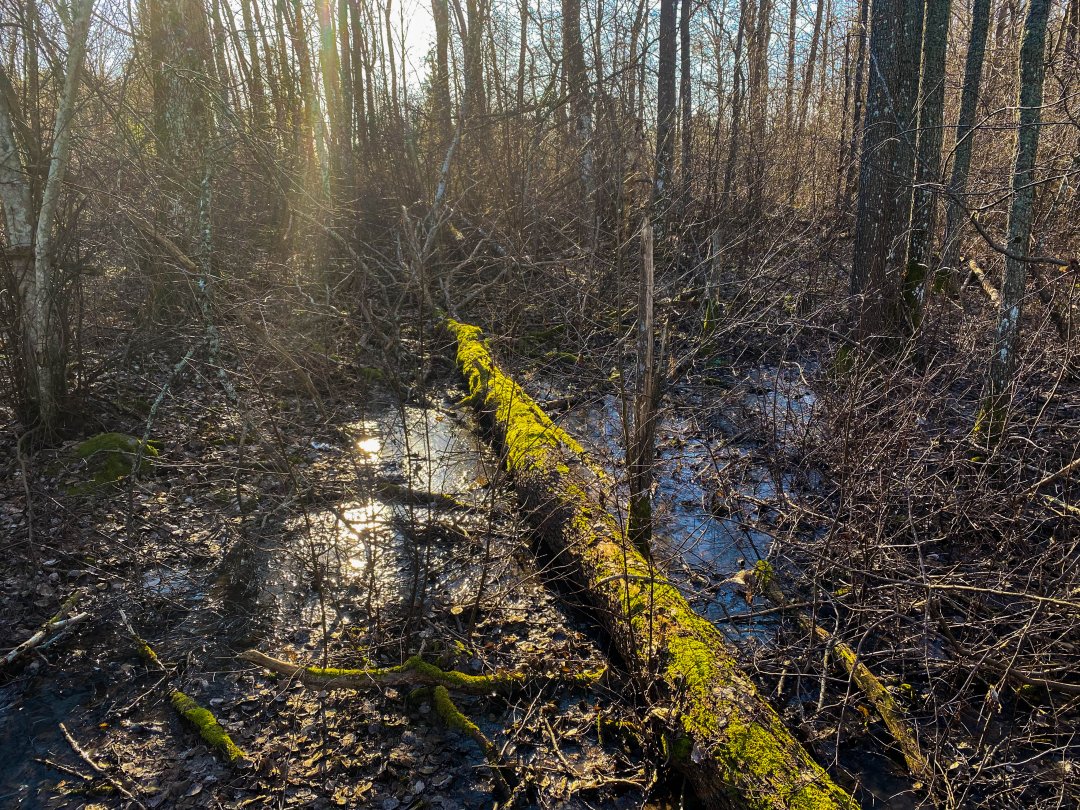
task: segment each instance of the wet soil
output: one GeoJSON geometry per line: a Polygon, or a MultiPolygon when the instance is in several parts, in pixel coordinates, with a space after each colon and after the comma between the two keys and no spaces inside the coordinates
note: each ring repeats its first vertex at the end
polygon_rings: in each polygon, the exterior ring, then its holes
{"type": "MultiPolygon", "coordinates": [[[[395,689],[317,692],[236,660],[248,648],[304,663],[354,667],[394,665],[417,651],[442,665],[478,674],[509,668],[537,673],[536,681],[511,698],[461,697],[458,704],[495,743],[508,766],[526,783],[518,804],[541,807],[681,806],[685,798],[680,780],[657,783],[664,764],[617,728],[641,708],[594,627],[545,571],[498,466],[453,385],[405,405],[357,379],[342,388],[350,395],[317,403],[302,394],[243,392],[260,405],[237,409],[209,375],[195,374],[177,386],[153,429],[163,453],[134,480],[92,496],[66,492],[85,478],[68,445],[36,461],[26,486],[16,474],[0,492],[0,515],[12,538],[27,538],[26,521],[34,521],[33,545],[14,539],[0,566],[0,634],[14,641],[27,637],[76,586],[87,590],[88,625],[2,675],[0,694],[0,804],[47,808],[127,806],[121,788],[148,807],[490,807],[495,803],[492,773],[476,744],[442,725],[426,700],[395,689]],[[227,767],[170,709],[167,694],[180,687],[212,710],[251,760],[246,768],[227,767]],[[607,675],[593,686],[571,686],[545,676],[607,667],[607,675]],[[125,617],[167,665],[162,673],[139,659],[125,617]],[[92,772],[87,755],[112,775],[113,785],[92,772]],[[84,753],[75,752],[59,727],[62,721],[84,753]]],[[[749,661],[771,654],[780,617],[739,585],[737,574],[769,554],[775,515],[769,505],[815,483],[759,452],[766,429],[770,446],[795,455],[814,427],[814,400],[798,368],[754,368],[739,386],[700,385],[670,393],[659,439],[656,512],[659,559],[696,607],[720,625],[749,661]]],[[[558,418],[620,479],[622,431],[619,401],[611,394],[580,403],[558,418]]],[[[150,358],[143,375],[115,379],[127,400],[138,401],[172,368],[168,357],[150,358]]],[[[526,384],[540,396],[567,394],[565,379],[537,373],[526,384]]],[[[863,769],[885,786],[866,794],[895,795],[885,761],[863,769]]],[[[140,435],[144,423],[129,416],[108,427],[140,435]]],[[[809,682],[795,702],[814,699],[809,682]]],[[[9,445],[10,470],[22,472],[9,445]]]]}

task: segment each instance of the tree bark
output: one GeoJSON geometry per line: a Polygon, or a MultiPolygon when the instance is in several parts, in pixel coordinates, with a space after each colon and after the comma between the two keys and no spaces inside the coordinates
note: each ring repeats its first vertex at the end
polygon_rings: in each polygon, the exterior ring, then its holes
{"type": "Polygon", "coordinates": [[[989,375],[989,398],[987,415],[990,419],[992,431],[1000,427],[1003,407],[1015,368],[1023,300],[1027,278],[1027,264],[1025,260],[1029,252],[1036,176],[1036,161],[1041,123],[1041,109],[1045,71],[1044,55],[1050,0],[1030,0],[1020,53],[1018,106],[1020,111],[1018,139],[1012,184],[1013,194],[1008,226],[1008,250],[1001,293],[1001,305],[989,375]]]}
{"type": "Polygon", "coordinates": [[[901,302],[901,276],[904,251],[896,248],[907,243],[903,236],[910,221],[911,182],[914,165],[913,121],[918,84],[922,7],[918,0],[872,0],[869,81],[860,165],[859,194],[851,279],[860,336],[882,345],[890,343],[900,334],[903,320],[901,302]]]}
{"type": "Polygon", "coordinates": [[[735,654],[715,626],[695,614],[681,594],[630,544],[616,519],[601,504],[600,497],[611,497],[615,487],[605,472],[589,460],[579,444],[556,425],[496,364],[478,328],[449,320],[445,325],[456,342],[456,361],[468,384],[469,399],[485,416],[499,445],[529,519],[556,555],[573,569],[627,667],[657,701],[652,715],[664,718],[674,738],[670,750],[673,762],[685,773],[707,808],[726,808],[743,804],[757,808],[855,808],[853,800],[838,787],[784,727],[779,717],[737,666],[735,654]]]}
{"type": "Polygon", "coordinates": [[[945,92],[945,64],[951,0],[934,0],[927,3],[922,64],[920,113],[912,219],[904,281],[904,296],[908,328],[913,331],[920,326],[930,285],[929,269],[938,198],[937,186],[940,182],[945,92]]]}
{"type": "Polygon", "coordinates": [[[956,144],[949,190],[941,268],[953,279],[953,286],[957,286],[958,277],[962,274],[959,264],[960,233],[967,218],[963,203],[966,193],[975,133],[975,120],[990,20],[990,0],[974,0],[972,14],[972,26],[965,64],[965,69],[956,136],[956,144]]]}

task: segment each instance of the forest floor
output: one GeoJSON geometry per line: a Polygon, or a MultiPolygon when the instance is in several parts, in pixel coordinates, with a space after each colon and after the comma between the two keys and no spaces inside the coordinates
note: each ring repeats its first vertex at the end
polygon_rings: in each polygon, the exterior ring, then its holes
{"type": "MultiPolygon", "coordinates": [[[[191,363],[176,375],[177,356],[150,351],[98,381],[98,405],[83,434],[114,430],[141,437],[147,423],[161,453],[119,484],[88,489],[92,469],[76,453],[78,438],[28,461],[9,437],[0,448],[10,471],[0,482],[0,525],[8,540],[0,567],[0,637],[8,648],[29,637],[74,589],[83,589],[87,623],[0,674],[0,805],[47,808],[132,806],[124,791],[146,807],[492,807],[496,802],[492,772],[477,744],[441,723],[427,697],[377,685],[361,692],[313,690],[237,659],[247,648],[306,664],[352,667],[397,665],[414,653],[473,675],[512,670],[535,674],[511,697],[455,696],[459,706],[495,744],[508,769],[526,785],[516,802],[537,807],[675,807],[687,800],[680,780],[669,778],[658,739],[623,731],[648,728],[646,703],[622,672],[577,596],[532,541],[494,457],[481,441],[450,365],[434,355],[425,385],[401,398],[369,368],[341,362],[329,387],[316,394],[299,374],[290,386],[240,386],[235,402],[209,364],[191,363]],[[240,767],[226,765],[171,708],[168,695],[179,688],[212,710],[250,760],[240,767]],[[125,618],[166,664],[162,671],[142,660],[125,618]],[[604,676],[587,686],[559,677],[604,669],[604,676]],[[160,409],[152,405],[169,380],[160,409]]],[[[737,574],[771,553],[789,503],[820,486],[820,473],[797,463],[819,427],[809,364],[748,362],[742,367],[705,364],[690,384],[669,391],[660,438],[656,510],[659,559],[699,610],[722,626],[762,688],[812,751],[869,807],[917,807],[920,787],[905,774],[881,724],[850,693],[850,684],[797,658],[819,652],[782,644],[780,613],[742,589],[737,574]]],[[[604,379],[583,390],[571,360],[560,358],[519,369],[521,382],[612,471],[622,468],[620,398],[604,379]]],[[[811,538],[820,527],[803,525],[798,535],[811,538]]]]}

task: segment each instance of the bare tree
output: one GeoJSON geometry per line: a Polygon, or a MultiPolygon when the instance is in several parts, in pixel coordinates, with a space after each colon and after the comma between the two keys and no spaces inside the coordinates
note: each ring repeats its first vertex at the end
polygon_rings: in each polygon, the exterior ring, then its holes
{"type": "Polygon", "coordinates": [[[1045,69],[1044,59],[1050,0],[1030,0],[1020,53],[1018,106],[1019,110],[1019,129],[1012,182],[1013,198],[1009,214],[1007,254],[995,344],[989,371],[989,396],[986,413],[992,431],[1000,428],[1003,408],[1015,367],[1023,303],[1027,278],[1027,257],[1029,252],[1036,178],[1036,160],[1039,143],[1045,69]]]}
{"type": "Polygon", "coordinates": [[[972,10],[971,32],[966,56],[964,77],[956,135],[956,143],[951,176],[948,188],[949,198],[947,206],[945,232],[941,263],[941,268],[948,273],[954,284],[959,271],[960,232],[966,216],[962,202],[966,193],[975,136],[975,119],[990,19],[990,0],[974,0],[972,10]]]}
{"type": "MultiPolygon", "coordinates": [[[[70,160],[72,132],[94,0],[75,0],[64,16],[68,50],[61,94],[57,107],[47,173],[40,201],[36,206],[25,159],[40,148],[28,140],[32,132],[16,105],[9,79],[0,65],[0,188],[8,245],[7,252],[17,279],[23,336],[22,389],[26,419],[37,422],[48,436],[59,426],[66,391],[65,323],[58,294],[59,277],[54,254],[54,227],[64,180],[70,160]]],[[[39,47],[38,42],[28,42],[29,50],[39,47]]]]}

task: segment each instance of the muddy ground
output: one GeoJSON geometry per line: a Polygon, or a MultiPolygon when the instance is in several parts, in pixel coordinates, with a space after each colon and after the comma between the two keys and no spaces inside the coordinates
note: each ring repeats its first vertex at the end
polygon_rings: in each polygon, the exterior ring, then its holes
{"type": "MultiPolygon", "coordinates": [[[[0,510],[5,552],[0,563],[0,637],[9,648],[28,636],[77,588],[89,621],[0,674],[0,805],[29,808],[106,807],[493,807],[500,803],[491,769],[476,743],[440,723],[427,697],[392,688],[319,692],[237,659],[248,648],[298,662],[351,667],[394,666],[413,654],[474,675],[509,670],[531,673],[525,688],[509,697],[458,696],[458,705],[495,744],[508,774],[521,783],[514,804],[539,807],[677,807],[695,803],[666,765],[663,743],[645,719],[647,701],[626,678],[575,592],[525,529],[496,459],[483,443],[450,367],[437,361],[425,387],[402,395],[370,368],[340,367],[332,394],[241,387],[236,402],[211,369],[193,363],[175,375],[176,357],[144,355],[101,383],[107,394],[82,436],[108,429],[141,436],[147,423],[161,453],[116,485],[87,488],[93,469],[75,453],[79,436],[30,460],[7,438],[0,510]],[[179,688],[213,711],[248,757],[240,767],[226,765],[170,708],[168,697],[179,688]],[[165,666],[161,671],[140,658],[133,632],[151,644],[165,666]],[[585,686],[559,676],[602,670],[602,678],[585,686]]],[[[770,553],[779,513],[774,507],[818,486],[817,474],[794,463],[818,426],[806,367],[761,365],[703,373],[671,392],[664,413],[656,505],[660,559],[699,610],[721,625],[798,735],[868,807],[915,807],[918,794],[879,724],[864,711],[845,710],[846,683],[812,673],[777,642],[781,616],[741,587],[737,573],[770,553]]],[[[600,382],[583,397],[569,368],[549,365],[520,368],[522,382],[615,473],[621,470],[618,392],[600,382]]]]}

